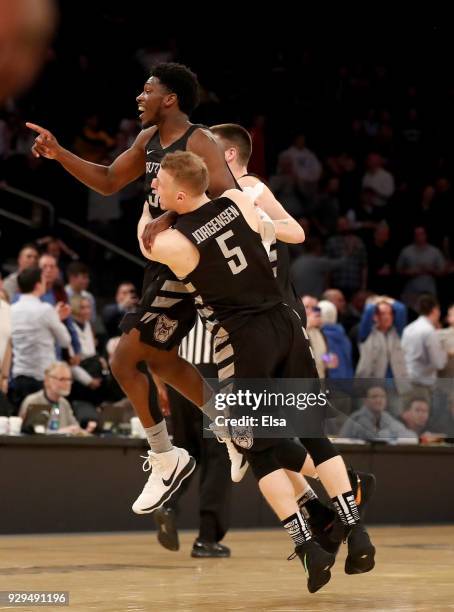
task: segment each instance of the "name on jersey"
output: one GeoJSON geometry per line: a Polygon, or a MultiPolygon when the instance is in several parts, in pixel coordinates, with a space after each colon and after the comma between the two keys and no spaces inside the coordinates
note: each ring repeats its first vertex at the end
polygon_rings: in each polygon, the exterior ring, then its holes
{"type": "Polygon", "coordinates": [[[152,174],[157,175],[158,172],[160,168],[160,163],[158,162],[148,162],[147,160],[146,165],[146,173],[148,174],[152,174]]]}
{"type": "Polygon", "coordinates": [[[199,244],[214,235],[240,215],[239,211],[234,206],[229,206],[218,215],[196,230],[192,234],[197,244],[199,244]]]}

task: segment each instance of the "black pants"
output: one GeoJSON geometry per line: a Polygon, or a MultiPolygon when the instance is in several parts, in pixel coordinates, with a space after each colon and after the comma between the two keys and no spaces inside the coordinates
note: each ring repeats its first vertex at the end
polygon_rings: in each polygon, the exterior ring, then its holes
{"type": "Polygon", "coordinates": [[[13,379],[12,383],[12,387],[10,393],[10,398],[14,405],[19,408],[21,403],[27,396],[40,390],[43,388],[43,382],[36,379],[28,376],[20,375],[13,379]]]}
{"type": "MultiPolygon", "coordinates": [[[[230,463],[226,449],[225,444],[220,444],[216,439],[203,437],[203,415],[200,410],[170,387],[168,387],[171,410],[174,438],[173,442],[175,446],[183,447],[196,459],[200,476],[200,516],[199,539],[208,542],[218,542],[223,539],[230,526],[231,481],[230,470],[230,463]]],[[[204,377],[209,378],[217,378],[216,365],[202,365],[198,367],[204,377]]],[[[174,508],[180,496],[187,487],[190,479],[186,479],[169,504],[174,508]]]]}

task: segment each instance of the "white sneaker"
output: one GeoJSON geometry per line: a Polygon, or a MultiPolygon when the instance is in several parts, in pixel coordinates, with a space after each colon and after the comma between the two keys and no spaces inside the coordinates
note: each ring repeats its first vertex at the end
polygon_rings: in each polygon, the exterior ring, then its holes
{"type": "Polygon", "coordinates": [[[231,480],[234,482],[240,482],[244,476],[249,466],[249,464],[244,456],[238,451],[230,438],[224,437],[218,437],[219,442],[226,444],[227,450],[231,463],[231,480]]]}
{"type": "Polygon", "coordinates": [[[135,513],[140,514],[150,513],[159,508],[167,501],[180,486],[183,481],[195,470],[196,463],[193,457],[192,458],[184,448],[174,447],[171,450],[164,453],[155,453],[149,449],[148,456],[144,458],[143,470],[146,471],[152,470],[147,482],[144,487],[142,492],[133,505],[132,509],[135,513]]]}

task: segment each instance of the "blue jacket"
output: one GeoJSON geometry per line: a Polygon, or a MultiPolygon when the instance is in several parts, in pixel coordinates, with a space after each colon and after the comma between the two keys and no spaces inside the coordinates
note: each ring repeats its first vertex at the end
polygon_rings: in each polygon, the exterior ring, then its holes
{"type": "Polygon", "coordinates": [[[354,374],[352,359],[352,347],[351,342],[346,333],[344,327],[340,324],[325,324],[321,328],[327,342],[329,352],[336,353],[339,360],[339,367],[328,370],[328,377],[332,379],[342,379],[353,378],[354,374]]]}

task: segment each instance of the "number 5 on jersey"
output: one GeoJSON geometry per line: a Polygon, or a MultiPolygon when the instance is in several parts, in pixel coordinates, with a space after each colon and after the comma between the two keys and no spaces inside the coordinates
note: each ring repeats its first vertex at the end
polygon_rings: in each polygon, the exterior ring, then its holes
{"type": "Polygon", "coordinates": [[[248,264],[247,263],[244,255],[240,247],[237,246],[232,248],[228,248],[226,241],[234,235],[232,230],[228,230],[222,234],[218,237],[216,239],[224,256],[228,260],[227,262],[231,270],[234,275],[238,274],[246,268],[248,264]],[[238,259],[238,264],[236,261],[234,258],[238,259]]]}

